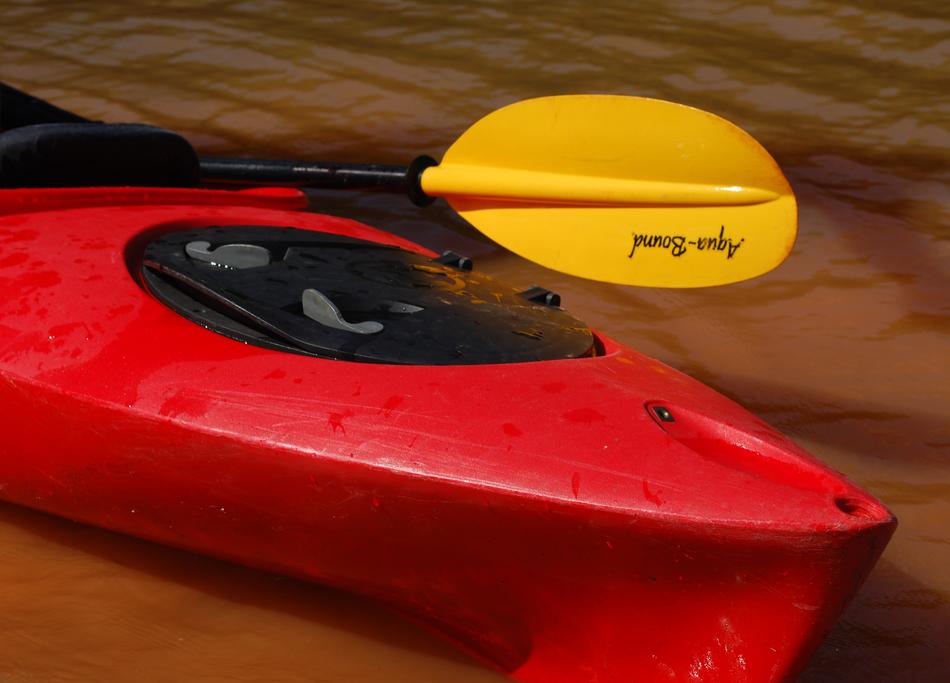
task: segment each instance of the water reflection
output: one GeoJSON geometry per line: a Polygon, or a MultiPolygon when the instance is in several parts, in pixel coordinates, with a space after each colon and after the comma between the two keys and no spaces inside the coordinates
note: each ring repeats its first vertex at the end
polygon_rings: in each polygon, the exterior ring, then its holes
{"type": "Polygon", "coordinates": [[[171,549],[0,503],[0,656],[0,673],[34,679],[72,681],[94,680],[127,680],[143,677],[156,681],[210,679],[314,681],[406,681],[431,680],[500,681],[504,680],[397,615],[351,595],[171,549]]]}

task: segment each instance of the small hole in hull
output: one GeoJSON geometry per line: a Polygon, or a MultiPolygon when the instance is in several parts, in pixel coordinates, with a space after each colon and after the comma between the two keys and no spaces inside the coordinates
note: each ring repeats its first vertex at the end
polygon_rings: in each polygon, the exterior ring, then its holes
{"type": "Polygon", "coordinates": [[[853,498],[843,497],[839,497],[834,500],[836,507],[843,512],[851,516],[869,519],[877,517],[872,510],[868,509],[864,502],[853,498]]]}

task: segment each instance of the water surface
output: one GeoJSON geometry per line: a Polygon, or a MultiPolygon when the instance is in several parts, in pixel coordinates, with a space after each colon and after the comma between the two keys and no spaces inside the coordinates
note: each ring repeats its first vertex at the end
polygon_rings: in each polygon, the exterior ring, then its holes
{"type": "MultiPolygon", "coordinates": [[[[4,1],[0,78],[95,119],[152,122],[182,131],[204,152],[402,163],[423,152],[438,156],[467,125],[499,106],[532,96],[595,91],[653,96],[698,106],[730,119],[757,137],[780,162],[800,198],[800,234],[794,253],[782,267],[751,282],[700,291],[632,289],[570,278],[525,262],[490,244],[441,205],[422,212],[393,197],[320,195],[325,208],[410,236],[430,247],[472,254],[484,270],[559,290],[568,308],[605,333],[678,367],[735,398],[884,500],[902,524],[877,568],[803,676],[803,681],[944,681],[950,668],[950,134],[950,13],[942,3],[888,0],[867,3],[809,0],[662,2],[422,2],[414,0],[314,4],[301,1],[87,3],[4,1]]],[[[0,676],[7,680],[155,680],[484,681],[502,679],[384,609],[340,593],[182,553],[7,506],[0,506],[0,676]]]]}

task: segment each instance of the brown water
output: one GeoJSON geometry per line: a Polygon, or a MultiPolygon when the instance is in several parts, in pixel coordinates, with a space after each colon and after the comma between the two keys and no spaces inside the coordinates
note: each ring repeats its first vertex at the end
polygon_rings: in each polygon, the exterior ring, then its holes
{"type": "MultiPolygon", "coordinates": [[[[746,128],[773,152],[794,185],[801,204],[800,236],[794,253],[780,269],[747,284],[697,291],[639,290],[573,279],[533,266],[490,245],[443,207],[420,211],[387,196],[324,196],[326,211],[354,216],[435,247],[477,256],[479,268],[560,290],[567,307],[604,332],[698,377],[748,406],[886,502],[902,521],[897,534],[864,588],[803,675],[805,681],[950,681],[950,98],[950,5],[930,0],[725,2],[490,2],[426,3],[415,0],[324,5],[288,1],[119,3],[1,2],[0,78],[88,116],[110,120],[144,120],[184,131],[201,150],[402,163],[419,153],[439,154],[468,124],[504,103],[549,93],[602,92],[656,96],[712,110],[746,128]]],[[[0,506],[0,680],[128,680],[490,681],[502,679],[378,606],[343,594],[171,550],[8,506],[0,506]]]]}

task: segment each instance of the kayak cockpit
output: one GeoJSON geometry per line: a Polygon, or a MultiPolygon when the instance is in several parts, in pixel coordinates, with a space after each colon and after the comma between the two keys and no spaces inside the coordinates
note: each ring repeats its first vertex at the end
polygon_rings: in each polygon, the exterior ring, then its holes
{"type": "Polygon", "coordinates": [[[588,327],[559,307],[557,295],[538,287],[522,290],[472,270],[471,261],[450,252],[434,259],[402,248],[335,234],[277,226],[214,226],[166,233],[145,247],[142,275],[150,291],[173,310],[208,329],[254,345],[301,354],[363,362],[422,365],[498,364],[588,357],[594,353],[594,338],[588,327]]]}

